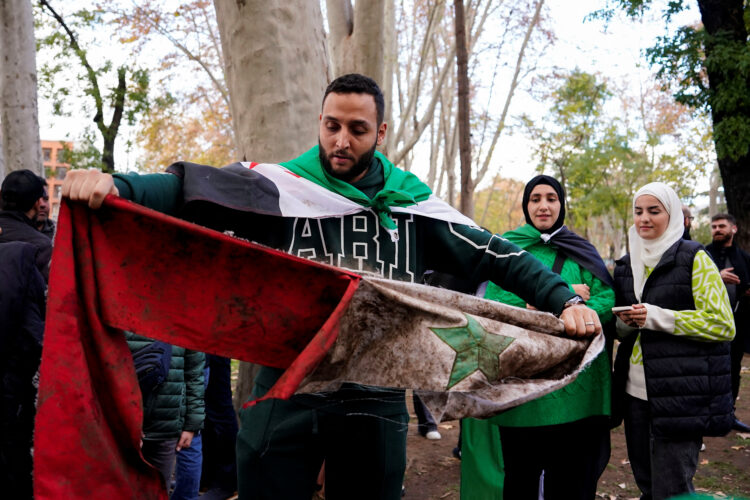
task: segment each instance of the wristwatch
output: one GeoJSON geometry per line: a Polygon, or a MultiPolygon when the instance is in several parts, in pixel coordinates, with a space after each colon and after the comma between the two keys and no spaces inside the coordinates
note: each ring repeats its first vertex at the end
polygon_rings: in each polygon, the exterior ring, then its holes
{"type": "Polygon", "coordinates": [[[563,310],[571,306],[576,305],[581,305],[585,304],[585,302],[583,298],[579,295],[575,295],[564,303],[563,308],[563,310]]]}

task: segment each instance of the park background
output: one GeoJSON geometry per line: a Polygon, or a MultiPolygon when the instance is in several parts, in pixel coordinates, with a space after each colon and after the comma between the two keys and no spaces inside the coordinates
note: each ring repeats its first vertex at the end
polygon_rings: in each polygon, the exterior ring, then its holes
{"type": "MultiPolygon", "coordinates": [[[[46,168],[40,138],[59,144],[64,168],[100,168],[106,171],[162,172],[173,161],[185,160],[219,166],[241,159],[276,162],[295,157],[315,143],[321,92],[333,77],[352,71],[368,74],[381,84],[387,99],[388,139],[382,149],[398,166],[417,173],[440,196],[494,232],[503,232],[524,222],[520,202],[524,183],[539,171],[561,179],[568,194],[568,226],[592,241],[609,265],[626,250],[633,192],[644,183],[661,179],[675,188],[696,217],[692,236],[705,244],[710,240],[709,216],[728,209],[740,220],[739,242],[747,249],[750,241],[750,58],[747,35],[750,7],[746,0],[242,0],[109,0],[6,0],[0,3],[0,174],[26,167],[55,178],[65,175],[46,168]]],[[[739,470],[747,470],[747,446],[737,436],[720,445],[739,470]]],[[[244,365],[239,374],[238,401],[248,392],[253,369],[244,365]]],[[[730,473],[735,492],[750,495],[747,476],[730,473]]]]}

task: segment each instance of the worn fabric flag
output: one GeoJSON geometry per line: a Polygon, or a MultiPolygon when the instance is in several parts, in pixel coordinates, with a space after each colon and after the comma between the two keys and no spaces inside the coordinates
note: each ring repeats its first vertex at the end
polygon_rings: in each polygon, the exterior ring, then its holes
{"type": "Polygon", "coordinates": [[[35,435],[34,490],[37,499],[84,498],[166,498],[166,488],[158,472],[145,464],[140,454],[142,411],[141,396],[131,356],[121,330],[127,330],[192,349],[288,369],[286,396],[315,365],[335,339],[338,318],[361,277],[255,245],[155,212],[111,196],[100,211],[91,211],[81,204],[63,204],[59,219],[51,273],[35,435]]]}
{"type": "Polygon", "coordinates": [[[158,473],[143,462],[139,449],[142,414],[141,397],[131,358],[121,330],[127,330],[187,348],[286,369],[267,397],[287,398],[300,389],[305,392],[335,390],[343,381],[423,391],[437,417],[487,416],[556,389],[569,382],[602,348],[601,336],[592,342],[561,337],[562,322],[548,314],[517,309],[442,289],[366,277],[285,254],[173,218],[111,196],[100,211],[91,211],[81,204],[66,204],[61,212],[52,267],[35,439],[35,494],[37,498],[166,498],[166,489],[158,473]]]}
{"type": "Polygon", "coordinates": [[[234,163],[219,169],[211,166],[179,161],[171,165],[166,171],[182,178],[184,203],[207,201],[235,210],[276,216],[322,218],[357,213],[365,209],[371,210],[377,214],[381,224],[395,241],[398,237],[398,231],[391,213],[408,213],[476,227],[475,222],[432,194],[429,188],[413,174],[397,169],[380,151],[374,154],[383,167],[385,186],[371,198],[350,184],[329,176],[319,164],[317,145],[296,159],[280,164],[245,162],[234,163]]]}
{"type": "Polygon", "coordinates": [[[344,381],[378,386],[416,389],[437,421],[470,417],[483,418],[551,392],[571,382],[583,367],[589,364],[601,352],[605,339],[600,335],[590,340],[574,340],[563,336],[563,323],[551,314],[517,308],[440,288],[368,277],[364,277],[340,321],[338,338],[321,363],[303,382],[297,392],[317,392],[337,390],[344,381]]]}

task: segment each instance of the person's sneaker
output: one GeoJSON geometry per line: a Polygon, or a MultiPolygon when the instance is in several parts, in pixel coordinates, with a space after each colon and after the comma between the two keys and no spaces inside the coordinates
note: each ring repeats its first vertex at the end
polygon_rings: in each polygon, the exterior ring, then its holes
{"type": "Polygon", "coordinates": [[[750,433],[750,426],[749,426],[743,422],[736,418],[735,417],[732,427],[732,429],[741,432],[746,433],[750,433]]]}
{"type": "Polygon", "coordinates": [[[706,446],[704,442],[703,444],[702,442],[700,450],[702,452],[706,450],[706,446]]]}
{"type": "Polygon", "coordinates": [[[425,434],[426,439],[431,440],[440,440],[441,438],[441,434],[436,430],[430,430],[425,434]]]}
{"type": "Polygon", "coordinates": [[[461,449],[457,446],[458,447],[454,447],[452,451],[452,455],[457,459],[461,460],[461,449]]]}

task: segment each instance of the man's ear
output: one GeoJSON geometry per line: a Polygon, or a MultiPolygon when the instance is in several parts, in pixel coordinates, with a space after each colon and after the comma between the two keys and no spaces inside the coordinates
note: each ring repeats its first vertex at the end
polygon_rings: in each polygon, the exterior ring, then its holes
{"type": "Polygon", "coordinates": [[[384,141],[386,136],[387,124],[388,123],[382,122],[378,128],[377,138],[376,145],[380,146],[384,141]]]}

